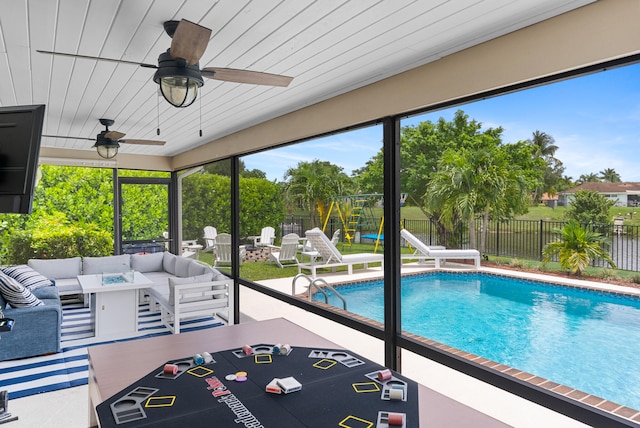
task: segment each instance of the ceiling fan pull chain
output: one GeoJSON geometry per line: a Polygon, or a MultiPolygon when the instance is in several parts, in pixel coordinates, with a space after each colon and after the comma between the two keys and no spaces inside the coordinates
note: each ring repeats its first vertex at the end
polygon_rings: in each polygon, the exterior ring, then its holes
{"type": "Polygon", "coordinates": [[[159,102],[160,96],[159,91],[158,89],[157,96],[157,133],[158,137],[160,134],[160,130],[159,113],[159,102]]]}
{"type": "Polygon", "coordinates": [[[202,103],[203,91],[201,91],[199,102],[199,120],[200,126],[199,135],[201,138],[203,134],[202,131],[202,103]]]}

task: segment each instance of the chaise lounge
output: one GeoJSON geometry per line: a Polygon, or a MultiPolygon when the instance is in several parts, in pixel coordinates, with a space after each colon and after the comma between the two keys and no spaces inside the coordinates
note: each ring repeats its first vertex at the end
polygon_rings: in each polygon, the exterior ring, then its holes
{"type": "Polygon", "coordinates": [[[431,247],[426,245],[406,229],[401,229],[401,235],[416,251],[410,255],[403,255],[403,258],[419,259],[423,261],[426,259],[434,259],[436,269],[440,268],[442,262],[448,259],[452,259],[473,260],[476,269],[480,268],[480,252],[474,249],[446,249],[440,246],[436,247],[431,247]]]}
{"type": "Polygon", "coordinates": [[[353,273],[353,264],[364,264],[365,269],[368,268],[368,263],[381,262],[381,270],[383,266],[384,254],[379,254],[367,253],[347,254],[343,255],[320,229],[316,227],[311,230],[305,232],[307,240],[315,249],[319,255],[320,260],[317,258],[312,258],[311,262],[307,263],[302,263],[298,265],[298,274],[303,270],[307,270],[311,272],[312,278],[316,279],[316,272],[318,268],[326,268],[331,267],[335,272],[335,267],[340,266],[347,266],[349,275],[353,273]]]}

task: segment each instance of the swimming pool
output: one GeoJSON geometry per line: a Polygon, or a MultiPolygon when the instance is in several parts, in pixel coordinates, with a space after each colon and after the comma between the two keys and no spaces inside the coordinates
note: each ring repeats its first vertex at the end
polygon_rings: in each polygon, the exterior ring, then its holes
{"type": "MultiPolygon", "coordinates": [[[[436,272],[402,278],[402,328],[407,331],[553,381],[640,410],[640,299],[631,297],[481,273],[459,273],[436,272]]],[[[373,281],[338,287],[338,291],[347,299],[349,311],[383,323],[383,281],[373,281]]],[[[341,308],[341,302],[333,296],[329,303],[341,308]]],[[[322,296],[315,296],[316,300],[323,300],[322,296]]]]}

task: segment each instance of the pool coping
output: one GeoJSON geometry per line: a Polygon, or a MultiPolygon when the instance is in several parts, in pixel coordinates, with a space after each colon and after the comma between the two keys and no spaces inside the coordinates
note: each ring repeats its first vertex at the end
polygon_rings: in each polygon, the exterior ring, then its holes
{"type": "MultiPolygon", "coordinates": [[[[562,396],[579,402],[628,420],[640,425],[640,411],[600,397],[509,366],[403,330],[402,335],[451,354],[483,366],[487,368],[542,388],[562,396]]],[[[413,273],[403,273],[402,277],[430,274],[436,272],[452,272],[460,274],[470,274],[481,273],[505,277],[510,277],[572,288],[578,288],[631,297],[640,299],[640,289],[591,281],[551,276],[526,272],[508,271],[484,267],[478,270],[455,270],[443,268],[413,273]]],[[[313,303],[346,316],[380,328],[384,330],[384,324],[357,314],[314,300],[313,303]]],[[[333,287],[383,280],[383,276],[374,278],[362,279],[331,283],[333,287]]],[[[306,292],[295,295],[305,300],[309,297],[306,292]]]]}

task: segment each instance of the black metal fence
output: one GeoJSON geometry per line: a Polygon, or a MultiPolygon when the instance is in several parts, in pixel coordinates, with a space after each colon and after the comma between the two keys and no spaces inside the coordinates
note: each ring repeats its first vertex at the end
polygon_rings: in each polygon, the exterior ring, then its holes
{"type": "MultiPolygon", "coordinates": [[[[506,257],[533,260],[541,260],[544,247],[549,243],[559,239],[559,235],[554,230],[562,227],[565,223],[557,221],[533,220],[510,220],[506,221],[491,221],[485,235],[485,255],[506,257]]],[[[606,249],[614,260],[618,269],[632,271],[640,271],[640,226],[633,226],[605,224],[589,226],[606,237],[606,249]]],[[[442,236],[438,231],[435,222],[428,220],[402,220],[403,227],[407,229],[428,245],[445,245],[454,241],[457,248],[469,248],[470,236],[468,230],[462,230],[453,235],[449,234],[442,236]]],[[[305,231],[311,228],[310,219],[301,217],[288,217],[280,226],[282,235],[293,232],[303,237],[305,231]]],[[[332,218],[328,223],[325,232],[331,237],[334,231],[342,227],[339,219],[332,218]]],[[[603,260],[597,259],[592,262],[592,266],[605,267],[609,265],[603,260]]],[[[476,234],[476,243],[480,242],[482,232],[479,225],[476,234]]],[[[373,231],[363,231],[364,235],[373,231]]]]}

